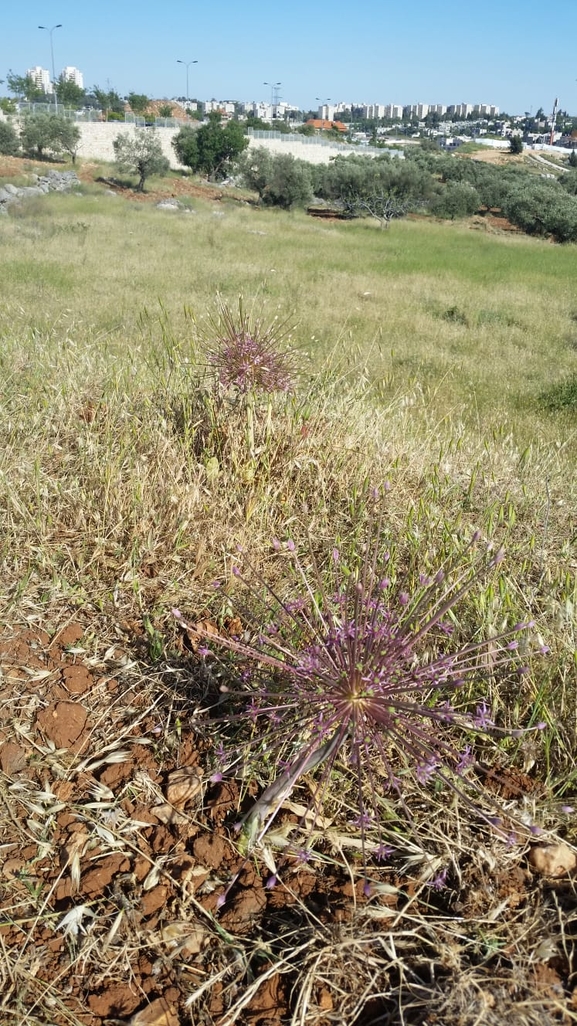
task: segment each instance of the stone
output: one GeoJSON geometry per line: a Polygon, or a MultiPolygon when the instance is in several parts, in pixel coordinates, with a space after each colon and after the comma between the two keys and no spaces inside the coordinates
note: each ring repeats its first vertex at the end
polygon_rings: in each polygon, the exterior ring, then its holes
{"type": "Polygon", "coordinates": [[[541,845],[532,848],[528,856],[529,863],[534,873],[554,878],[560,878],[569,875],[574,872],[577,866],[577,857],[574,851],[563,842],[541,845]]]}

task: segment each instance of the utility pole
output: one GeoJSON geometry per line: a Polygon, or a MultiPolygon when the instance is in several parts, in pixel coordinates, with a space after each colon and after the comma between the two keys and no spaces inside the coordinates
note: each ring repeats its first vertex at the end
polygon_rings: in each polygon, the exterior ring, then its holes
{"type": "Polygon", "coordinates": [[[279,98],[279,94],[278,90],[282,84],[280,81],[275,83],[264,82],[263,85],[270,86],[271,92],[271,120],[274,119],[274,110],[275,106],[278,106],[279,98]]]}

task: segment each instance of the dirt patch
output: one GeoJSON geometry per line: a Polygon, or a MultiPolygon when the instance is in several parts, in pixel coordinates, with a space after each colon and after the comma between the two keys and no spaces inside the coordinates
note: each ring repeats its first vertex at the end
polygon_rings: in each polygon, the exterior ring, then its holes
{"type": "MultiPolygon", "coordinates": [[[[523,855],[497,865],[473,850],[459,868],[429,881],[399,865],[373,866],[368,892],[352,857],[329,858],[329,847],[319,864],[286,859],[277,880],[263,861],[241,857],[236,824],[246,788],[233,779],[212,783],[205,762],[207,745],[185,713],[190,700],[168,691],[164,707],[156,694],[155,708],[138,672],[125,677],[118,669],[126,655],[119,642],[100,659],[84,641],[87,626],[71,621],[50,634],[34,628],[6,633],[0,640],[0,664],[3,698],[0,743],[3,860],[0,872],[0,935],[5,962],[18,986],[0,999],[0,1012],[18,1024],[31,1006],[37,1009],[37,1022],[52,1026],[107,1026],[117,1021],[136,1026],[179,1026],[190,1023],[284,1026],[302,1012],[304,1022],[327,1026],[333,1022],[393,1021],[406,987],[423,988],[423,966],[431,956],[431,922],[439,952],[438,979],[458,978],[486,955],[487,922],[498,910],[501,944],[491,956],[494,972],[509,973],[514,994],[537,1000],[545,1023],[550,1010],[574,1007],[569,953],[553,942],[519,974],[514,930],[526,937],[523,916],[536,922],[544,879],[523,855]],[[403,952],[403,971],[383,948],[385,935],[403,952]],[[178,714],[179,730],[166,732],[160,725],[178,714]],[[394,996],[372,1002],[370,994],[386,992],[394,996]]],[[[532,788],[531,777],[504,771],[489,776],[492,787],[507,795],[532,788]]],[[[558,904],[572,906],[571,880],[546,878],[558,904]]],[[[280,835],[295,817],[288,811],[278,818],[280,835]]],[[[407,1012],[403,1022],[424,1023],[423,1014],[407,1012]]],[[[456,1023],[449,1015],[430,1022],[456,1023]]]]}
{"type": "Polygon", "coordinates": [[[518,155],[512,154],[506,149],[496,149],[489,147],[470,153],[457,153],[460,159],[469,159],[498,166],[507,166],[523,164],[526,162],[523,154],[518,155]]]}
{"type": "MultiPolygon", "coordinates": [[[[146,188],[146,192],[138,192],[114,177],[100,177],[101,164],[92,162],[85,162],[75,167],[79,180],[86,184],[98,183],[133,202],[146,203],[156,203],[171,198],[183,200],[190,198],[202,198],[215,202],[219,202],[226,198],[247,203],[246,197],[208,182],[204,183],[193,179],[185,173],[180,176],[172,175],[166,179],[162,188],[154,189],[146,188]]],[[[0,179],[17,177],[45,171],[51,168],[62,170],[63,165],[57,162],[39,161],[35,162],[29,158],[6,157],[0,156],[0,179]]]]}

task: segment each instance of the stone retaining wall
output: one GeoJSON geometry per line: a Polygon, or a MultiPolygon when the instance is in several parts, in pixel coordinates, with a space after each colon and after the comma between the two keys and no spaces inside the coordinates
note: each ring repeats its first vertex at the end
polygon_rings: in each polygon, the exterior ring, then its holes
{"type": "MultiPolygon", "coordinates": [[[[137,129],[134,124],[119,122],[76,122],[81,138],[77,153],[80,161],[100,160],[114,163],[115,157],[113,142],[121,132],[133,138],[137,129]]],[[[328,163],[332,158],[345,152],[342,145],[337,144],[333,146],[321,141],[317,144],[309,140],[304,141],[297,136],[285,136],[281,139],[273,139],[249,137],[249,148],[262,147],[276,154],[287,153],[313,164],[328,163]]],[[[172,145],[172,141],[180,128],[159,127],[154,129],[143,129],[147,131],[155,131],[161,143],[162,151],[168,160],[172,169],[183,170],[184,166],[178,162],[172,145]]],[[[363,154],[363,149],[351,147],[349,152],[363,154]]]]}
{"type": "MultiPolygon", "coordinates": [[[[113,146],[113,141],[121,132],[133,137],[136,129],[134,125],[119,122],[107,123],[78,123],[81,134],[81,141],[78,151],[79,158],[83,161],[93,159],[113,162],[115,158],[113,146]]],[[[276,154],[287,153],[313,164],[329,163],[330,159],[344,152],[342,146],[331,146],[324,143],[304,142],[297,137],[286,137],[282,141],[249,137],[249,148],[265,148],[276,154]]],[[[159,127],[154,130],[161,142],[162,150],[174,170],[182,170],[183,166],[178,161],[171,143],[180,128],[159,127]]],[[[350,153],[363,153],[362,149],[351,147],[350,153]]]]}

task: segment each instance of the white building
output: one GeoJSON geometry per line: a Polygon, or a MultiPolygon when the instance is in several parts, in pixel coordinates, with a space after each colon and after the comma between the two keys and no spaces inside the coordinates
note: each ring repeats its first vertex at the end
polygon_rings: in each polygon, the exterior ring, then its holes
{"type": "Polygon", "coordinates": [[[243,104],[245,113],[252,116],[260,119],[264,121],[271,121],[273,118],[273,107],[269,102],[252,102],[243,104]]]}
{"type": "Polygon", "coordinates": [[[363,117],[367,119],[381,119],[385,117],[385,105],[379,104],[363,105],[363,117]]]}
{"type": "Polygon", "coordinates": [[[318,109],[317,114],[319,119],[324,120],[331,121],[335,121],[336,117],[336,109],[335,105],[323,104],[318,109]]]}
{"type": "Polygon", "coordinates": [[[389,104],[384,106],[384,117],[394,119],[401,119],[403,116],[403,105],[389,104]]]}
{"type": "Polygon", "coordinates": [[[32,79],[36,86],[46,94],[53,94],[53,86],[50,77],[50,72],[40,66],[36,66],[26,70],[26,76],[32,79]]]}
{"type": "Polygon", "coordinates": [[[212,100],[204,102],[204,113],[207,114],[214,112],[218,112],[223,114],[232,115],[235,113],[235,103],[230,101],[220,101],[212,100]]]}
{"type": "Polygon", "coordinates": [[[473,108],[473,113],[477,113],[482,116],[489,116],[493,117],[498,116],[499,112],[499,108],[497,107],[485,104],[476,104],[473,108]]]}
{"type": "Polygon", "coordinates": [[[420,120],[424,119],[427,115],[429,110],[429,105],[427,104],[420,103],[416,104],[408,105],[403,108],[403,116],[412,118],[415,117],[420,120]]]}
{"type": "Polygon", "coordinates": [[[75,67],[71,66],[68,66],[63,68],[60,76],[63,80],[73,82],[80,88],[84,89],[83,73],[75,67]]]}

